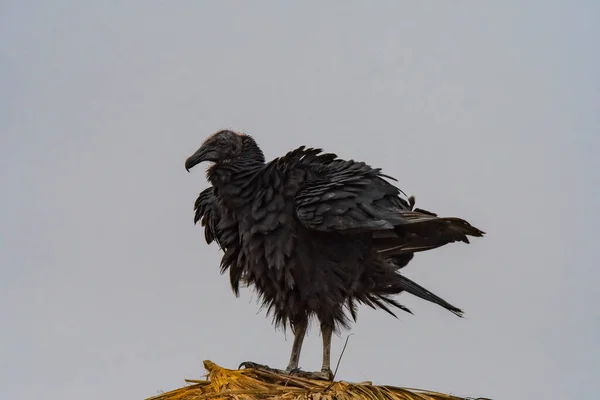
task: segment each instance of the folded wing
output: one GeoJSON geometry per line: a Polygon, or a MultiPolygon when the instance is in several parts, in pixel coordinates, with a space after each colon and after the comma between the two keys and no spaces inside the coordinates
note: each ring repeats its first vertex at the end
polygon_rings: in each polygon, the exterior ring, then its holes
{"type": "Polygon", "coordinates": [[[387,256],[392,257],[436,248],[452,242],[461,241],[469,244],[468,236],[481,237],[485,233],[462,219],[454,217],[439,217],[434,213],[420,209],[414,209],[414,198],[405,199],[402,192],[384,178],[393,179],[381,173],[381,169],[375,169],[361,162],[337,160],[324,165],[318,165],[313,168],[314,177],[296,194],[295,207],[297,218],[308,228],[321,231],[351,234],[368,232],[372,234],[376,248],[387,256]]]}

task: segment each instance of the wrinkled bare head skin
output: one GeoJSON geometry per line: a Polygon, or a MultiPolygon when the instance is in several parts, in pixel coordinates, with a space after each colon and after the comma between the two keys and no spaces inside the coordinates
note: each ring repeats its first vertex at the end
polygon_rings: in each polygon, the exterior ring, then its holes
{"type": "Polygon", "coordinates": [[[230,162],[243,154],[243,146],[246,135],[227,130],[221,130],[212,135],[207,138],[199,149],[185,161],[185,167],[188,171],[196,165],[206,161],[218,163],[230,162]]]}

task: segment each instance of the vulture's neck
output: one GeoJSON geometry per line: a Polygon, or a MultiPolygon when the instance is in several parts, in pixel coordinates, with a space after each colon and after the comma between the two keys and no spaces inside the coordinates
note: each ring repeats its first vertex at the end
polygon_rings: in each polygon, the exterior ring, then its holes
{"type": "Polygon", "coordinates": [[[207,172],[207,178],[215,189],[215,193],[220,199],[223,205],[229,208],[238,208],[250,203],[253,195],[255,191],[252,185],[255,184],[255,177],[261,171],[265,164],[265,158],[260,148],[253,141],[244,144],[242,155],[231,160],[223,161],[216,163],[209,168],[207,172]]]}

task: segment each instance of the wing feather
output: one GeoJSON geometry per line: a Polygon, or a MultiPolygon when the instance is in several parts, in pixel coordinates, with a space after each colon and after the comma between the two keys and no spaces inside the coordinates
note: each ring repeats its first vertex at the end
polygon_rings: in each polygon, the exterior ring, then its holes
{"type": "Polygon", "coordinates": [[[424,210],[414,208],[415,202],[414,197],[408,197],[398,188],[384,178],[394,179],[382,173],[380,169],[371,167],[363,162],[327,158],[325,162],[317,162],[306,166],[310,172],[310,177],[296,194],[294,203],[296,215],[301,223],[308,228],[320,231],[352,234],[358,232],[372,232],[375,247],[387,256],[394,257],[435,248],[457,241],[469,243],[468,236],[480,237],[485,233],[462,219],[451,217],[439,217],[434,213],[424,210]]]}

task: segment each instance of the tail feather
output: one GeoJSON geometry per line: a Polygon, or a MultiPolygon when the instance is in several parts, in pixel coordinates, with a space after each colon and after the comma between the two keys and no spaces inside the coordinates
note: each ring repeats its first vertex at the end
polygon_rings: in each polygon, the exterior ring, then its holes
{"type": "Polygon", "coordinates": [[[425,251],[437,248],[453,242],[459,242],[470,243],[468,237],[481,237],[485,235],[483,231],[473,226],[465,220],[457,217],[439,217],[428,211],[416,209],[409,211],[402,211],[394,221],[396,229],[392,230],[375,232],[373,236],[378,252],[385,256],[395,256],[403,254],[425,251]]]}
{"type": "Polygon", "coordinates": [[[397,274],[397,278],[396,282],[393,282],[386,291],[389,290],[389,294],[405,291],[415,296],[438,305],[448,310],[458,316],[463,318],[463,311],[460,309],[452,305],[446,301],[403,275],[397,274]]]}
{"type": "Polygon", "coordinates": [[[378,284],[368,292],[356,293],[347,299],[347,307],[353,320],[356,321],[357,317],[357,311],[356,302],[364,304],[374,309],[378,308],[397,318],[397,316],[388,306],[392,306],[408,313],[413,314],[411,310],[394,299],[391,296],[406,292],[422,299],[438,305],[448,310],[459,317],[463,317],[463,311],[411,280],[395,272],[392,276],[388,275],[383,284],[378,284]]]}
{"type": "MultiPolygon", "coordinates": [[[[377,284],[375,289],[365,296],[361,296],[355,299],[374,308],[378,307],[392,315],[396,316],[388,306],[392,306],[412,314],[410,310],[389,296],[406,292],[422,299],[438,305],[448,310],[459,317],[463,317],[463,311],[413,281],[398,273],[400,269],[404,267],[412,260],[414,253],[437,248],[453,242],[459,242],[469,243],[468,236],[481,237],[485,235],[483,231],[473,226],[465,220],[457,217],[438,217],[435,213],[414,207],[416,199],[412,195],[408,200],[408,210],[399,210],[395,208],[383,213],[382,218],[394,225],[394,229],[386,229],[373,232],[372,236],[374,248],[386,259],[388,266],[394,270],[393,276],[386,275],[381,285],[377,284]]],[[[349,306],[353,319],[357,316],[353,299],[349,299],[349,306]]]]}

